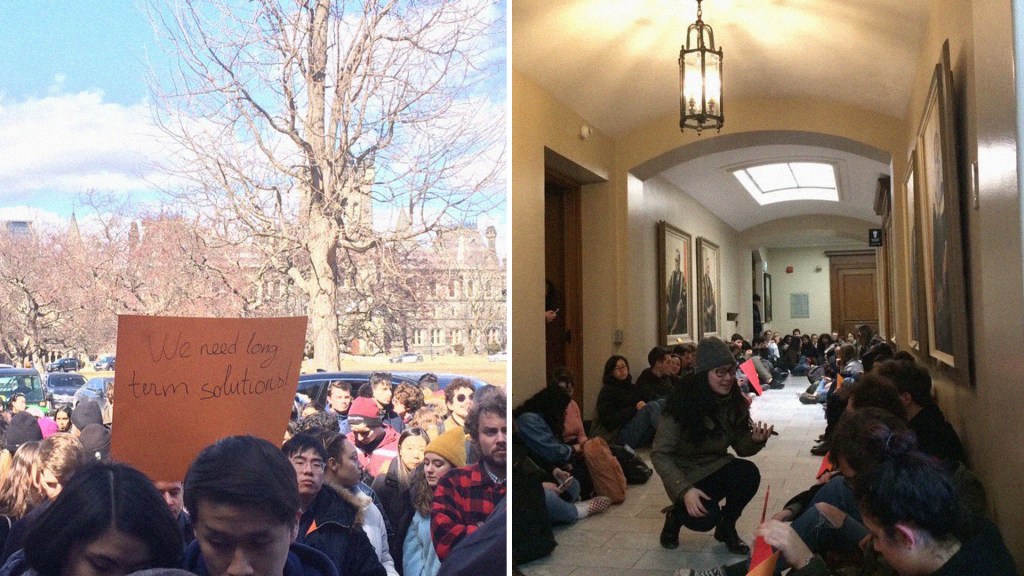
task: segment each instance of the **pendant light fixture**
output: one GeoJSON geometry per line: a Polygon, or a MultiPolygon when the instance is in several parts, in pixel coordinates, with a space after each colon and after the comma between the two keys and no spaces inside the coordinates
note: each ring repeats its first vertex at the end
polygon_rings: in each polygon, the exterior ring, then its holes
{"type": "Polygon", "coordinates": [[[712,28],[702,21],[701,0],[697,0],[698,5],[696,22],[690,25],[687,32],[686,42],[681,49],[679,59],[680,87],[680,129],[692,128],[699,133],[703,130],[712,128],[720,131],[724,123],[722,92],[722,66],[723,54],[721,49],[716,50],[712,28]]]}

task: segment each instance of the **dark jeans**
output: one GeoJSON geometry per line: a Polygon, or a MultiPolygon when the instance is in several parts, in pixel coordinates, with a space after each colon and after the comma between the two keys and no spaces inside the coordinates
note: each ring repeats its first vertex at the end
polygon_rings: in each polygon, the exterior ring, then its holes
{"type": "Polygon", "coordinates": [[[708,495],[710,499],[703,502],[707,514],[701,518],[692,517],[688,514],[681,497],[677,502],[677,514],[682,524],[689,529],[700,532],[710,531],[721,522],[735,524],[745,507],[757,492],[760,481],[760,474],[756,465],[748,460],[734,459],[726,465],[693,485],[708,495]],[[724,499],[724,507],[718,504],[724,499]]]}

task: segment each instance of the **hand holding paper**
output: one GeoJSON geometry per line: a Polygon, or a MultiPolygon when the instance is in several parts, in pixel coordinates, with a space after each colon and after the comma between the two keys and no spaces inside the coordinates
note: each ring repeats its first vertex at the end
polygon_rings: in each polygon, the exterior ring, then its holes
{"type": "Polygon", "coordinates": [[[767,520],[759,526],[755,532],[756,536],[763,539],[768,544],[779,551],[791,566],[798,567],[812,555],[811,551],[789,524],[775,520],[767,520]]]}

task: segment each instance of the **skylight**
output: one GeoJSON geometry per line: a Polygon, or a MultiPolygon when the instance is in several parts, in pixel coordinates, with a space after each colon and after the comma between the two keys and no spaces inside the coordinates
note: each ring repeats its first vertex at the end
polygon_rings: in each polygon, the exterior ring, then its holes
{"type": "Polygon", "coordinates": [[[835,167],[831,164],[816,162],[786,162],[751,166],[731,172],[760,205],[764,205],[787,201],[802,200],[820,200],[838,202],[838,196],[835,167]]]}

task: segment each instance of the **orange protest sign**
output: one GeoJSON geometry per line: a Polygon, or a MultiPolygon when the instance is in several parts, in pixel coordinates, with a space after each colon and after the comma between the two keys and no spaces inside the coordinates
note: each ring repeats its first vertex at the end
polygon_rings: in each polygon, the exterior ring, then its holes
{"type": "Polygon", "coordinates": [[[111,458],[130,464],[154,480],[182,481],[192,459],[205,447],[228,435],[250,434],[280,445],[288,422],[302,360],[307,321],[305,317],[237,319],[119,316],[111,458]]]}

